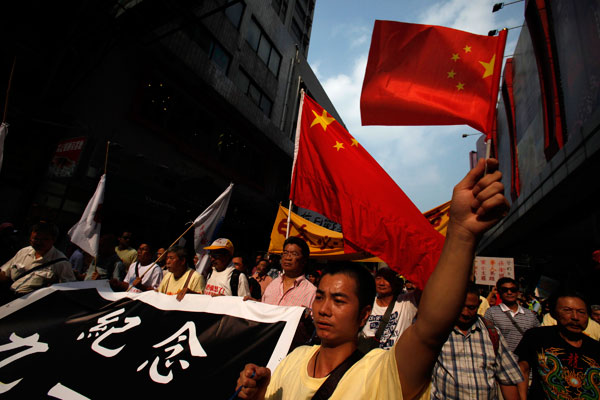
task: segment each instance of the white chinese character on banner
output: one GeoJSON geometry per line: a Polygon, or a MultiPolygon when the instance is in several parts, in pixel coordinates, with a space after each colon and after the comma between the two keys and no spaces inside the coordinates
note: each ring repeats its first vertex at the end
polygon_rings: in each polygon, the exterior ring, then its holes
{"type": "MultiPolygon", "coordinates": [[[[39,342],[39,334],[34,334],[26,338],[22,338],[13,332],[9,338],[11,343],[0,345],[0,352],[2,352],[16,349],[20,347],[29,347],[0,361],[0,368],[5,366],[16,360],[34,353],[43,352],[48,351],[49,347],[47,343],[39,342]]],[[[0,382],[0,394],[7,392],[19,383],[23,378],[19,379],[7,384],[0,382]]]]}
{"type": "MultiPolygon", "coordinates": [[[[165,368],[169,370],[168,374],[162,375],[158,370],[158,365],[161,357],[156,356],[151,365],[149,371],[150,378],[155,382],[163,384],[169,383],[173,378],[173,374],[170,368],[174,363],[172,359],[179,355],[185,349],[180,343],[187,339],[191,355],[197,357],[206,357],[207,355],[197,338],[195,325],[192,321],[188,321],[176,332],[168,338],[161,342],[152,346],[155,348],[160,348],[172,341],[177,341],[174,345],[164,348],[164,352],[171,352],[166,358],[164,364],[165,368]]],[[[180,358],[179,363],[182,369],[186,370],[189,366],[189,362],[180,358]]],[[[145,360],[137,369],[138,372],[145,368],[149,361],[145,360]]]]}
{"type": "MultiPolygon", "coordinates": [[[[115,323],[119,320],[119,315],[123,313],[126,309],[122,308],[118,310],[99,318],[97,325],[89,329],[87,336],[88,339],[93,336],[96,337],[91,346],[92,350],[106,357],[112,357],[118,354],[125,346],[125,345],[115,349],[111,349],[104,347],[100,344],[107,337],[114,333],[122,333],[141,324],[141,319],[138,317],[126,317],[124,320],[124,325],[120,327],[111,327],[107,329],[107,325],[115,323]],[[99,333],[104,332],[101,336],[99,333]]],[[[83,332],[78,336],[77,341],[82,339],[86,336],[83,332]]]]}

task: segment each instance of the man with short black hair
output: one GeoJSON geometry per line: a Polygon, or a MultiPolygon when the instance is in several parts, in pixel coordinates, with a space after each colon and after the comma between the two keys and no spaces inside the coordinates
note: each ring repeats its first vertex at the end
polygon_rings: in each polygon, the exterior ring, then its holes
{"type": "Polygon", "coordinates": [[[137,260],[137,252],[131,245],[133,236],[132,232],[128,231],[123,231],[118,238],[118,245],[114,248],[115,252],[122,261],[126,271],[133,262],[137,260]]]}
{"type": "Polygon", "coordinates": [[[46,222],[40,222],[32,226],[30,237],[30,245],[18,251],[14,256],[0,268],[0,282],[10,283],[10,292],[3,294],[4,302],[12,297],[24,295],[32,292],[37,289],[59,282],[70,282],[76,280],[70,263],[63,253],[56,249],[54,245],[58,235],[58,228],[53,224],[46,222]]]}
{"type": "Polygon", "coordinates": [[[283,270],[283,274],[276,278],[268,285],[263,294],[262,302],[275,305],[298,306],[310,308],[314,299],[316,291],[316,287],[309,281],[305,278],[305,270],[309,260],[310,250],[306,242],[302,238],[292,236],[287,238],[284,242],[281,260],[281,266],[283,270]]]}
{"type": "Polygon", "coordinates": [[[324,272],[312,308],[316,332],[321,341],[321,346],[301,346],[288,355],[278,366],[272,377],[269,369],[249,363],[241,373],[237,385],[240,389],[239,397],[246,399],[281,399],[289,398],[308,399],[318,395],[332,400],[347,399],[415,399],[427,394],[431,378],[431,371],[465,300],[465,291],[478,241],[482,234],[498,222],[507,213],[508,203],[503,194],[504,189],[496,160],[480,161],[454,189],[446,239],[437,265],[427,283],[420,301],[418,319],[402,335],[391,350],[373,349],[363,357],[357,350],[357,334],[367,321],[375,291],[373,277],[366,271],[357,276],[362,267],[357,266],[324,272]]]}
{"type": "Polygon", "coordinates": [[[508,349],[502,334],[494,327],[492,323],[478,316],[477,312],[480,304],[479,291],[475,285],[471,283],[467,286],[467,293],[463,308],[456,321],[455,325],[443,347],[433,370],[431,392],[431,399],[498,399],[497,383],[505,400],[514,399],[519,400],[517,384],[523,381],[517,360],[508,349]]]}
{"type": "Polygon", "coordinates": [[[130,267],[125,277],[124,281],[119,281],[111,278],[110,283],[113,290],[122,291],[139,292],[152,290],[156,290],[162,281],[163,275],[162,268],[157,264],[153,263],[153,253],[150,245],[146,243],[142,243],[138,248],[137,259],[130,267]]]}
{"type": "Polygon", "coordinates": [[[526,332],[515,351],[519,359],[519,365],[525,378],[524,382],[518,386],[522,400],[526,398],[530,371],[532,372],[533,380],[529,393],[529,397],[535,399],[554,399],[558,398],[569,399],[598,398],[598,390],[600,366],[600,343],[582,334],[588,323],[588,312],[586,302],[582,295],[575,291],[564,290],[554,297],[551,306],[551,315],[557,322],[556,326],[541,327],[532,329],[526,332]]]}
{"type": "Polygon", "coordinates": [[[507,277],[503,277],[498,280],[496,285],[502,304],[490,307],[485,313],[485,318],[491,321],[502,333],[507,342],[509,350],[513,352],[526,331],[540,325],[536,315],[530,310],[520,306],[517,301],[519,293],[518,284],[514,279],[507,277]]]}
{"type": "Polygon", "coordinates": [[[213,296],[239,296],[243,297],[251,295],[247,278],[245,274],[236,269],[232,261],[233,257],[234,249],[233,243],[228,239],[224,238],[218,238],[210,246],[203,248],[209,251],[211,266],[206,285],[205,294],[213,296]]]}
{"type": "Polygon", "coordinates": [[[177,246],[173,246],[166,250],[166,263],[168,271],[164,276],[159,286],[157,292],[169,295],[176,295],[176,300],[181,301],[187,293],[203,294],[205,283],[204,277],[188,266],[188,254],[184,247],[177,246]]]}

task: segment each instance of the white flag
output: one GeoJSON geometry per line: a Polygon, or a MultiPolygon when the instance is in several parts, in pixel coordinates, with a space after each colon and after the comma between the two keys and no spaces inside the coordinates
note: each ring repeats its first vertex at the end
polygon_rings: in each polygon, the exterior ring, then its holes
{"type": "Polygon", "coordinates": [[[0,124],[0,168],[1,170],[3,159],[3,152],[4,142],[8,129],[7,130],[9,124],[4,123],[0,124]]]}
{"type": "Polygon", "coordinates": [[[197,271],[201,273],[209,262],[208,252],[202,248],[209,245],[218,228],[224,219],[230,199],[233,186],[232,182],[227,189],[194,221],[194,248],[200,259],[196,265],[197,271]]]}
{"type": "Polygon", "coordinates": [[[80,221],[73,226],[68,232],[71,241],[83,250],[94,257],[98,257],[98,252],[101,224],[101,211],[104,195],[106,175],[102,175],[96,190],[93,196],[85,209],[80,221]]]}

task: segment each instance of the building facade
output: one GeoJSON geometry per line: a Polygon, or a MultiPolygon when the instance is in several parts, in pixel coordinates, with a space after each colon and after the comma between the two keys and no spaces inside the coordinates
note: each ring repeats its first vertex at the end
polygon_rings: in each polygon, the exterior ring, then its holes
{"type": "Polygon", "coordinates": [[[57,222],[63,233],[78,220],[106,166],[107,180],[103,214],[103,232],[133,231],[137,238],[164,248],[232,182],[236,185],[221,232],[242,251],[266,250],[278,203],[288,199],[299,91],[303,88],[341,122],[341,120],[307,62],[315,0],[203,0],[136,0],[104,1],[94,0],[84,3],[69,1],[53,4],[39,0],[27,5],[21,3],[9,11],[6,43],[1,72],[7,77],[16,54],[16,60],[7,112],[9,129],[4,148],[4,162],[0,175],[0,222],[9,221],[24,229],[40,218],[57,222]]]}

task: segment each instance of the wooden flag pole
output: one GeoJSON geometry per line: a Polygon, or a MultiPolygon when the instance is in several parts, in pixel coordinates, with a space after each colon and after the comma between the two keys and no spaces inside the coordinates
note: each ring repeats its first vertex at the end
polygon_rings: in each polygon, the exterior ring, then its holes
{"type": "Polygon", "coordinates": [[[106,148],[105,160],[104,169],[104,174],[108,173],[107,172],[108,155],[109,153],[110,141],[107,141],[106,148]]]}
{"type": "MultiPolygon", "coordinates": [[[[188,232],[196,225],[193,223],[176,239],[175,240],[167,249],[173,246],[188,232]]],[[[167,251],[166,251],[158,257],[154,262],[153,264],[158,264],[158,263],[167,253],[167,251]]],[[[146,274],[151,269],[148,269],[139,277],[140,281],[146,274]]],[[[130,285],[127,290],[128,291],[134,286],[130,285]]]]}
{"type": "Polygon", "coordinates": [[[16,55],[13,60],[13,61],[7,87],[5,99],[4,110],[3,115],[2,124],[5,124],[6,122],[8,107],[9,96],[11,87],[11,85],[14,73],[16,61],[16,55]]]}
{"type": "Polygon", "coordinates": [[[292,200],[290,199],[289,203],[288,214],[286,232],[286,239],[289,237],[290,231],[291,218],[292,200]]]}

